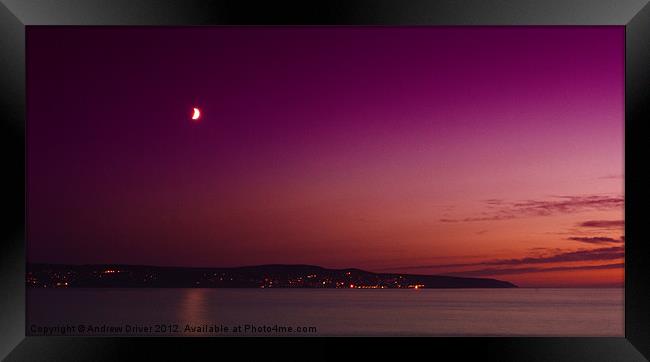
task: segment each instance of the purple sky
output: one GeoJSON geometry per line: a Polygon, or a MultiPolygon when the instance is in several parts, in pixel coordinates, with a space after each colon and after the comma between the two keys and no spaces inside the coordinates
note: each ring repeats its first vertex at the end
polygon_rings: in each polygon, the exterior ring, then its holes
{"type": "MultiPolygon", "coordinates": [[[[308,263],[331,267],[357,267],[374,270],[440,262],[441,258],[454,258],[456,264],[478,259],[527,257],[532,248],[580,248],[588,244],[548,234],[564,232],[582,221],[622,219],[622,207],[582,207],[573,211],[480,223],[441,222],[445,219],[470,220],[490,212],[485,199],[553,201],[556,196],[622,196],[624,89],[624,27],[227,28],[134,28],[30,27],[28,31],[28,259],[43,262],[222,266],[270,263],[308,263]],[[199,107],[204,115],[199,123],[190,122],[192,107],[199,107]]],[[[620,238],[619,229],[610,235],[569,235],[574,238],[595,237],[620,238]]]]}

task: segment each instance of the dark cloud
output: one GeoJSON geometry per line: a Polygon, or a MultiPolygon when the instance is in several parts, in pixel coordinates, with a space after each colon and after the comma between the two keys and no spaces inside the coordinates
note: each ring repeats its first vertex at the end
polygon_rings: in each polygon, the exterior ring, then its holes
{"type": "Polygon", "coordinates": [[[533,273],[548,272],[563,271],[586,270],[593,270],[614,269],[623,268],[625,263],[614,263],[616,264],[611,264],[587,266],[564,266],[545,268],[532,267],[522,268],[513,268],[503,269],[491,268],[458,272],[450,273],[446,273],[447,275],[460,276],[480,276],[497,275],[518,274],[533,273]]]}
{"type": "Polygon", "coordinates": [[[600,244],[617,243],[624,242],[624,236],[623,236],[619,239],[618,239],[607,237],[571,237],[567,239],[569,240],[578,241],[580,242],[592,244],[600,244]]]}
{"type": "Polygon", "coordinates": [[[491,199],[482,200],[486,203],[491,204],[501,204],[506,200],[493,198],[491,199]]]}
{"type": "Polygon", "coordinates": [[[392,270],[409,269],[423,269],[446,268],[451,268],[475,266],[514,266],[523,265],[568,262],[596,261],[613,260],[624,257],[624,246],[612,246],[593,249],[583,249],[571,251],[558,251],[554,248],[552,254],[548,255],[531,256],[522,258],[504,259],[489,260],[475,263],[466,263],[435,265],[423,265],[392,268],[392,270]]]}
{"type": "Polygon", "coordinates": [[[586,195],[588,196],[556,196],[551,200],[529,200],[517,202],[507,202],[497,199],[484,200],[489,211],[481,213],[481,215],[459,219],[441,219],[442,222],[460,222],[493,221],[504,220],[524,217],[541,216],[549,216],[559,214],[575,213],[584,211],[605,210],[620,208],[624,207],[624,198],[619,196],[586,195]]]}
{"type": "Polygon", "coordinates": [[[624,177],[624,175],[620,174],[609,174],[611,175],[607,175],[600,177],[598,178],[600,179],[623,179],[624,177]]]}
{"type": "Polygon", "coordinates": [[[494,216],[474,217],[467,218],[461,219],[440,219],[441,222],[466,222],[487,221],[493,221],[504,220],[513,219],[517,217],[514,215],[492,215],[494,216]]]}
{"type": "Polygon", "coordinates": [[[482,201],[489,206],[487,207],[490,208],[503,205],[505,201],[506,200],[498,199],[489,199],[482,201]]]}
{"type": "Polygon", "coordinates": [[[547,200],[541,201],[531,200],[513,204],[513,209],[521,213],[535,215],[544,216],[559,213],[570,213],[588,210],[597,210],[617,208],[623,206],[624,201],[623,197],[601,196],[594,195],[590,196],[556,196],[557,200],[547,200]]]}
{"type": "Polygon", "coordinates": [[[483,262],[482,265],[511,265],[534,264],[544,263],[567,262],[583,261],[606,260],[610,260],[624,257],[624,248],[621,246],[616,246],[612,247],[608,247],[593,249],[564,252],[547,256],[529,257],[514,259],[503,259],[483,262]]]}
{"type": "Polygon", "coordinates": [[[579,227],[588,228],[619,228],[624,227],[624,220],[589,220],[591,221],[586,221],[578,224],[579,227]]]}

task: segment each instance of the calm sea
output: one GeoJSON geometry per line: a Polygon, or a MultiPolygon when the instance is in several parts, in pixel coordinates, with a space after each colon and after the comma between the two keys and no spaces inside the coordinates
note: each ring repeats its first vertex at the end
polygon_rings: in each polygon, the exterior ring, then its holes
{"type": "Polygon", "coordinates": [[[291,335],[298,336],[624,336],[624,289],[522,289],[435,289],[411,290],[269,289],[29,289],[27,293],[27,335],[114,335],[261,336],[291,335]]]}

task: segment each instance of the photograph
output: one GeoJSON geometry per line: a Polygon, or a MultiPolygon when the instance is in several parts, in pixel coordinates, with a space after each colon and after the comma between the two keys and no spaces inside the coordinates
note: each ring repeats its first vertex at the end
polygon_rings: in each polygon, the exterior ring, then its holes
{"type": "Polygon", "coordinates": [[[28,26],[25,31],[25,332],[27,336],[144,337],[625,337],[625,270],[626,29],[624,25],[554,26],[28,26]]]}

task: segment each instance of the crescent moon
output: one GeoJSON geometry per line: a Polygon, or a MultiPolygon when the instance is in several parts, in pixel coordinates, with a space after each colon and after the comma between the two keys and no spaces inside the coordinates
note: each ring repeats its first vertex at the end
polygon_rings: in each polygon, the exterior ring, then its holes
{"type": "Polygon", "coordinates": [[[199,109],[197,108],[193,108],[193,111],[192,120],[198,120],[200,118],[200,114],[201,114],[199,109]]]}

